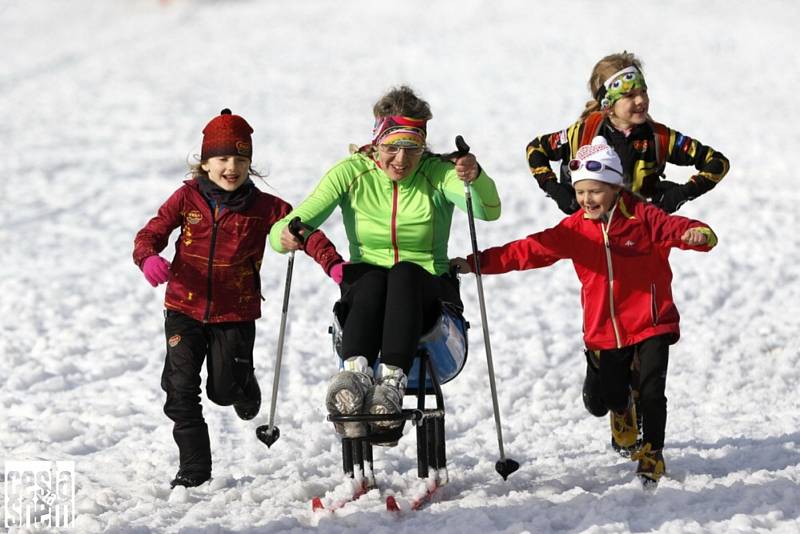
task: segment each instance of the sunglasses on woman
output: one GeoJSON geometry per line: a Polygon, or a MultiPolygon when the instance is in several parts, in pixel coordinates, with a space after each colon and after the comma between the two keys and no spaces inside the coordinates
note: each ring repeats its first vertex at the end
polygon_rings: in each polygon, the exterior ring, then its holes
{"type": "Polygon", "coordinates": [[[397,154],[403,149],[407,154],[412,155],[418,155],[423,153],[426,147],[424,146],[409,146],[393,144],[380,144],[379,149],[384,153],[393,155],[397,154]]]}
{"type": "Polygon", "coordinates": [[[623,176],[622,172],[600,162],[593,160],[588,160],[582,161],[577,159],[569,160],[568,167],[573,172],[578,170],[582,167],[591,172],[599,172],[605,169],[609,170],[621,176],[623,176]]]}

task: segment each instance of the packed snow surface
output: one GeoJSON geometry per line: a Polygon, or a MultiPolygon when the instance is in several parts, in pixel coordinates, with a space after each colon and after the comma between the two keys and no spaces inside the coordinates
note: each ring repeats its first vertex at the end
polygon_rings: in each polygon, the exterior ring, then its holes
{"type": "MultiPolygon", "coordinates": [[[[72,460],[76,467],[76,532],[609,532],[800,532],[800,284],[798,132],[797,2],[690,1],[636,3],[489,1],[326,2],[33,0],[2,3],[0,99],[4,207],[0,212],[0,456],[5,461],[72,460]],[[561,129],[575,121],[588,97],[585,81],[598,58],[627,48],[644,59],[653,117],[722,151],[733,164],[719,187],[679,211],[709,223],[720,237],[712,253],[673,252],[674,295],[682,316],[682,340],[672,349],[667,388],[669,408],[665,454],[669,475],[654,492],[644,492],[632,474],[636,465],[611,452],[607,419],[588,416],[579,400],[584,368],[579,287],[571,265],[483,278],[507,455],[523,466],[505,482],[493,469],[499,458],[475,279],[462,277],[462,291],[471,325],[471,354],[462,375],[444,387],[450,482],[429,508],[396,517],[383,508],[387,488],[401,496],[417,493],[415,438],[409,429],[397,447],[376,449],[377,489],[334,514],[313,514],[309,501],[347,493],[337,438],[323,411],[326,382],[336,367],[327,330],[338,289],[308,257],[296,261],[277,411],[281,437],[269,450],[255,438],[255,428],[267,420],[287,259],[268,250],[263,266],[264,317],[257,322],[256,365],[264,396],[261,416],[248,423],[204,399],[214,458],[213,481],[197,489],[168,489],[178,461],[159,383],[165,351],[162,309],[164,288],[152,289],[131,260],[133,236],[184,179],[187,161],[199,152],[202,126],[227,106],[254,126],[254,165],[269,176],[258,187],[297,204],[328,168],[347,154],[348,144],[370,141],[372,103],[391,86],[408,83],[433,106],[428,138],[434,151],[452,151],[454,135],[463,134],[500,190],[504,213],[496,223],[477,222],[479,246],[497,245],[558,223],[562,215],[537,187],[526,166],[524,148],[532,136],[561,129]]],[[[454,219],[450,251],[455,256],[471,251],[466,216],[459,212],[454,219]]],[[[346,251],[342,219],[334,213],[323,229],[346,251]]],[[[692,169],[669,167],[668,179],[685,182],[692,169]]]]}

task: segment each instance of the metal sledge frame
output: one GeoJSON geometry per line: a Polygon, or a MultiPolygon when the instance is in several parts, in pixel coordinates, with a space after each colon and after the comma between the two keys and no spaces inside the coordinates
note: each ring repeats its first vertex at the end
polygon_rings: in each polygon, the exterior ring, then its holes
{"type": "MultiPolygon", "coordinates": [[[[377,415],[368,414],[346,415],[328,415],[328,421],[341,423],[352,422],[367,423],[381,421],[410,421],[416,426],[418,478],[428,478],[431,469],[437,473],[437,479],[443,476],[444,480],[436,480],[441,483],[446,483],[446,457],[444,420],[445,412],[443,397],[439,381],[428,353],[423,348],[416,356],[420,359],[418,387],[406,389],[405,396],[417,396],[417,409],[403,409],[400,414],[377,415]],[[425,408],[425,399],[426,395],[434,395],[436,400],[436,408],[425,408]],[[432,386],[426,387],[426,375],[430,375],[432,386]]],[[[360,469],[366,480],[368,488],[374,486],[373,453],[373,445],[397,442],[403,435],[404,423],[400,427],[383,432],[370,432],[364,437],[342,437],[342,454],[344,474],[354,478],[356,464],[360,469]]]]}

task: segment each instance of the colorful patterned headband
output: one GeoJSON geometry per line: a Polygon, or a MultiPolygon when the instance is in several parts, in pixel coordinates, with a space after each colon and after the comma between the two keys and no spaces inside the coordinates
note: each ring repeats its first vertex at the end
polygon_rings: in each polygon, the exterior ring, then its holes
{"type": "Polygon", "coordinates": [[[426,125],[427,121],[423,119],[417,119],[396,115],[385,117],[377,117],[373,131],[373,145],[388,144],[417,147],[426,145],[426,125]]]}
{"type": "Polygon", "coordinates": [[[647,88],[644,77],[637,67],[633,66],[629,66],[615,73],[607,79],[597,91],[596,98],[600,103],[602,109],[608,109],[617,101],[635,89],[639,89],[646,90],[647,88]]]}

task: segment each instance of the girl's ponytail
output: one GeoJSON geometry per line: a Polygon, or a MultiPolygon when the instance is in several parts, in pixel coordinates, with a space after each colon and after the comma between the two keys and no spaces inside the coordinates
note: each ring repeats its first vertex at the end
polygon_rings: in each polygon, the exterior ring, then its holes
{"type": "Polygon", "coordinates": [[[591,99],[586,102],[585,107],[581,115],[579,120],[584,120],[592,113],[601,110],[600,104],[597,100],[591,99]]]}

